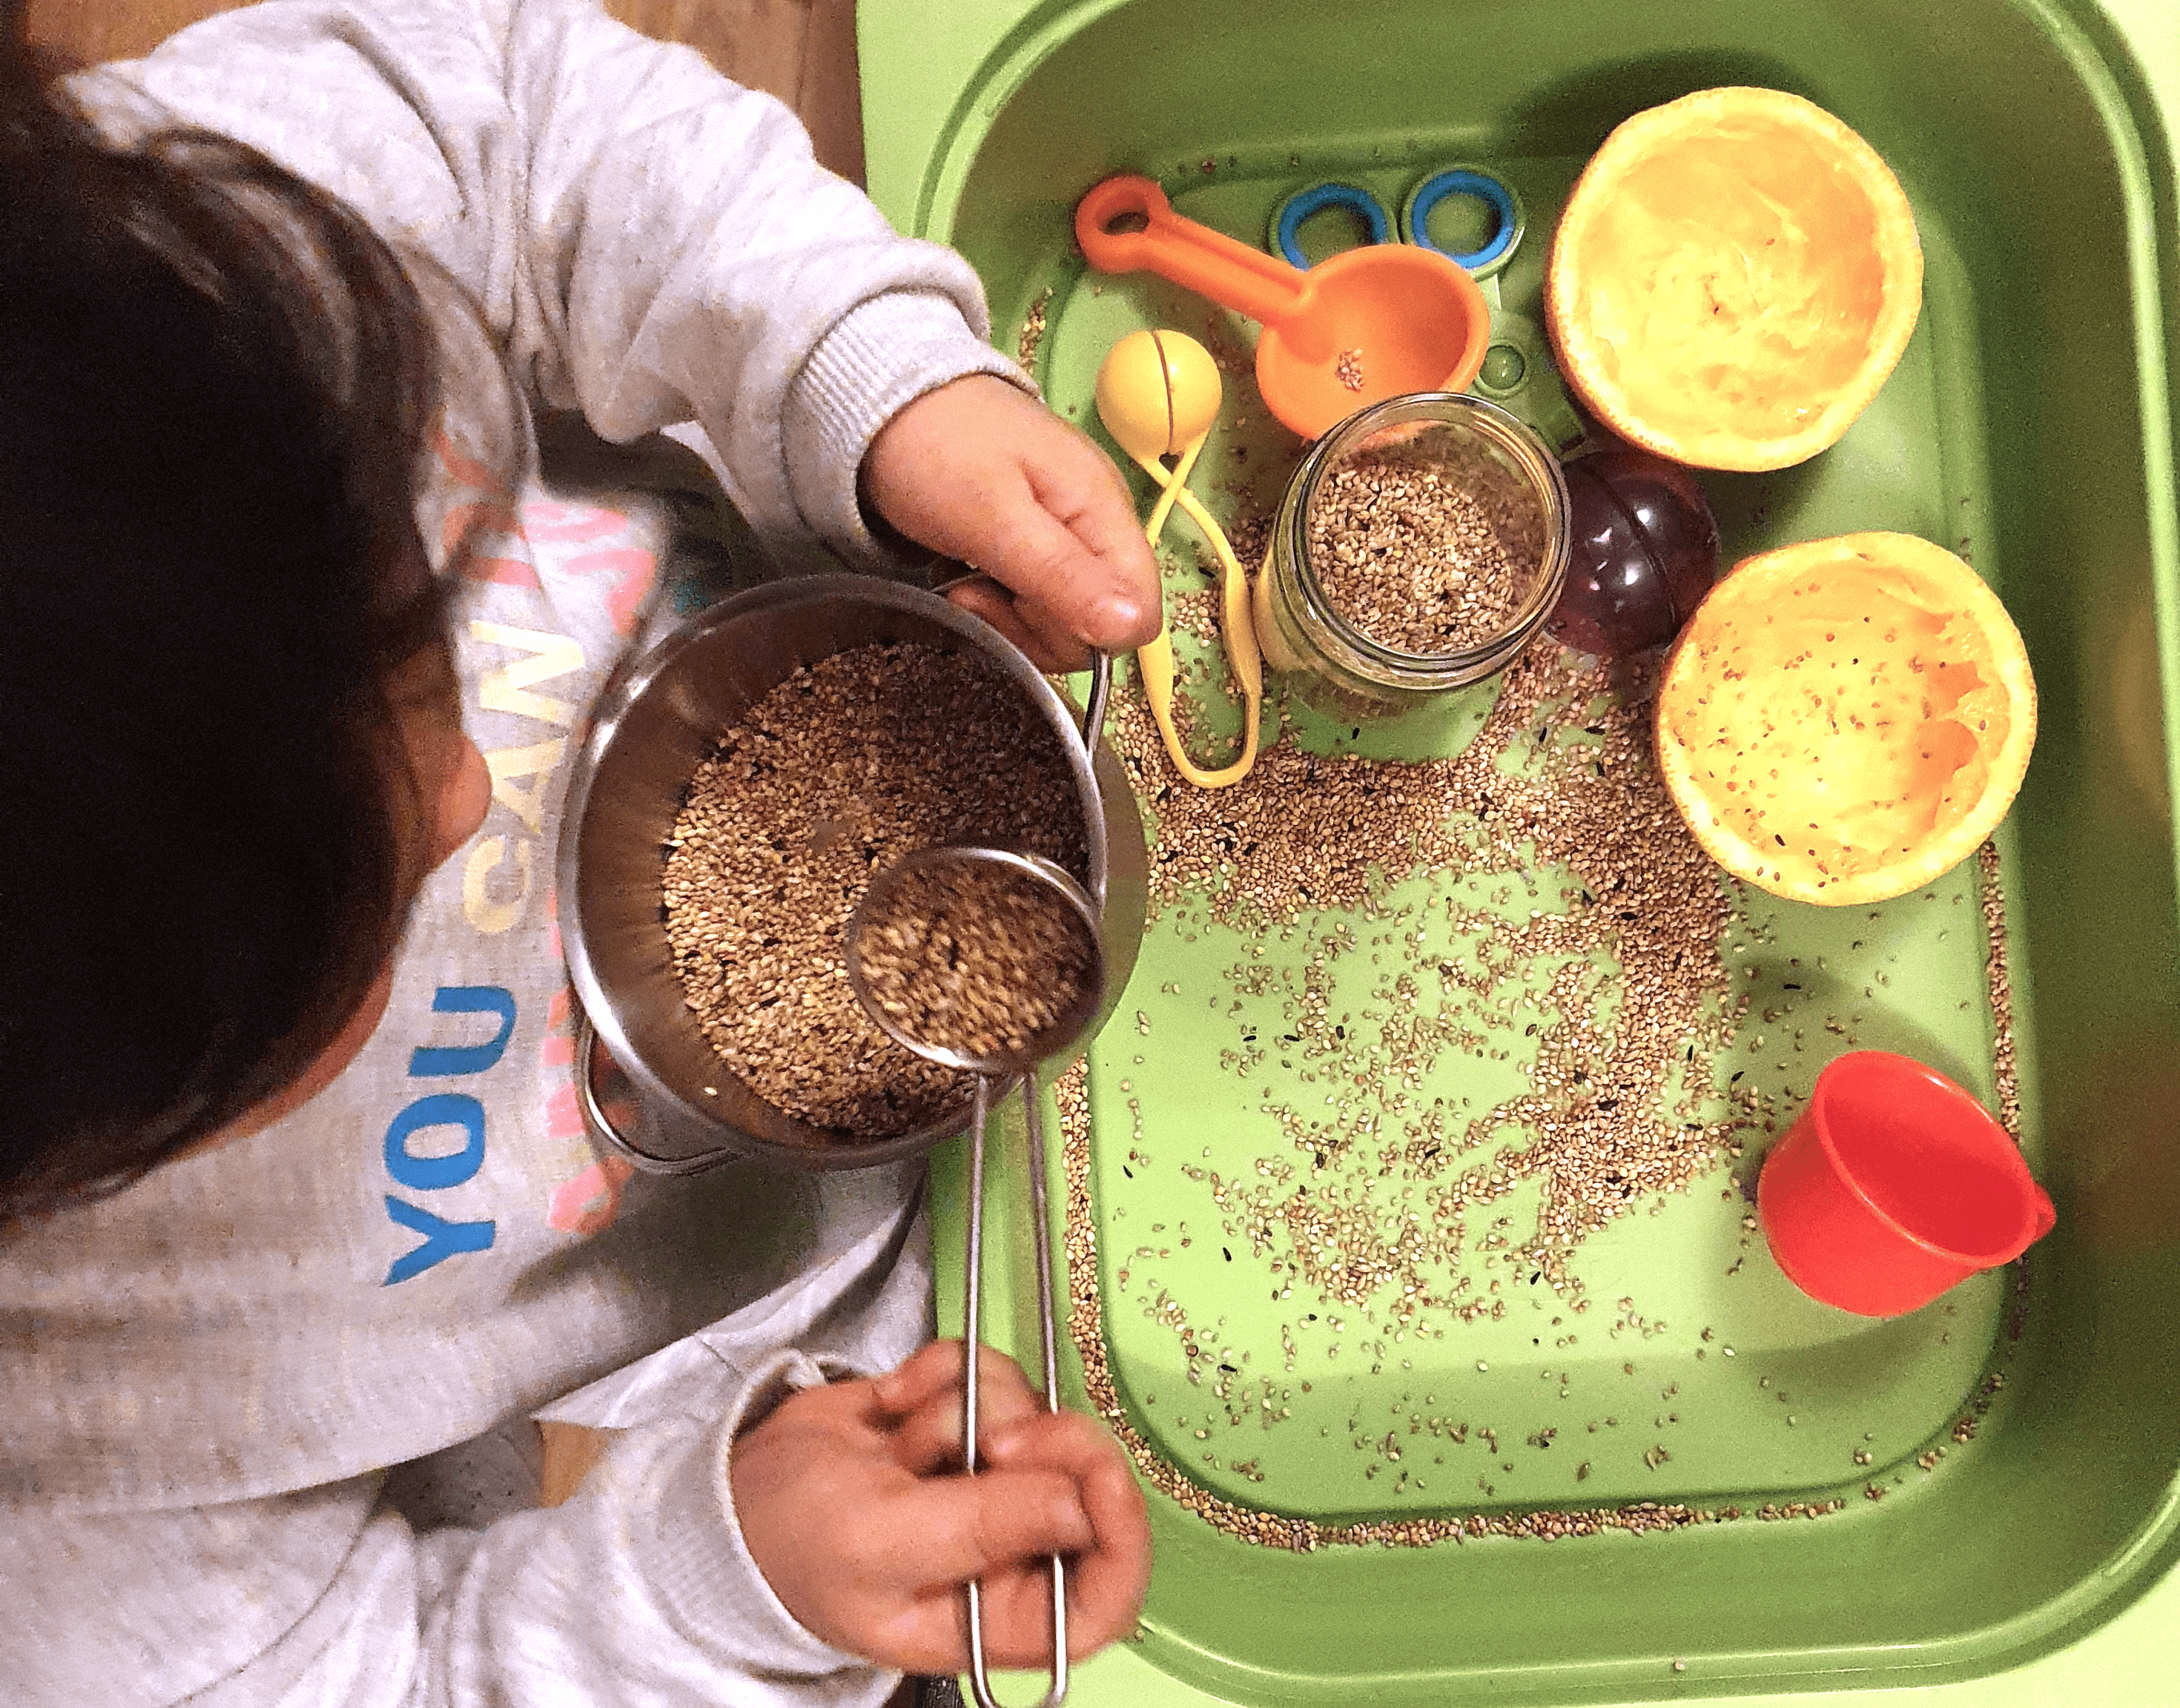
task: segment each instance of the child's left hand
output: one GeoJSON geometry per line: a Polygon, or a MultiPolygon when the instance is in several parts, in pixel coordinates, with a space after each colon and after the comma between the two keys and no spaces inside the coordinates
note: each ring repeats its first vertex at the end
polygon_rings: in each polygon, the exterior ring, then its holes
{"type": "Polygon", "coordinates": [[[947,596],[991,622],[1047,671],[1082,669],[1090,647],[1112,652],[1129,651],[1154,638],[1162,623],[1158,568],[1136,517],[1132,497],[1120,471],[1088,437],[1011,384],[990,375],[971,375],[925,393],[901,409],[879,432],[866,454],[861,475],[865,500],[892,526],[913,541],[976,567],[989,578],[958,584],[947,596]]]}
{"type": "Polygon", "coordinates": [[[966,1666],[964,1582],[982,1582],[988,1658],[994,1667],[1042,1668],[1050,1661],[1050,1554],[1066,1555],[1070,1655],[1080,1659],[1131,1631],[1148,1581],[1151,1551],[1144,1501],[1119,1444],[1098,1422],[1076,1412],[1047,1413],[1014,1362],[986,1348],[980,1352],[980,1474],[961,1476],[963,1346],[954,1340],[928,1345],[887,1376],[801,1391],[733,1445],[729,1467],[737,1515],[750,1552],[784,1606],[806,1629],[834,1646],[900,1671],[958,1673],[966,1666]]]}

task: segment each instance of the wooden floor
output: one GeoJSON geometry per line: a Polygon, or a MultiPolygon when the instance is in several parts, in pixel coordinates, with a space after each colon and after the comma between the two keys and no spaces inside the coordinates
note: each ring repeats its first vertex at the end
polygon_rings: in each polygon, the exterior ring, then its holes
{"type": "MultiPolygon", "coordinates": [[[[609,11],[652,36],[695,45],[735,80],[773,94],[795,109],[810,132],[820,162],[860,184],[863,166],[852,0],[607,0],[609,11]]],[[[87,62],[138,56],[187,23],[231,7],[236,0],[28,0],[30,35],[87,62]]]]}

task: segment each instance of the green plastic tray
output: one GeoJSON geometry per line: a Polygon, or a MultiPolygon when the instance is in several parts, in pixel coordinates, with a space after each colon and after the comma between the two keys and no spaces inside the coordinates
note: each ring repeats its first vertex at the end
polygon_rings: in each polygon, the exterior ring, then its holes
{"type": "MultiPolygon", "coordinates": [[[[1900,528],[1967,550],[2021,623],[2042,697],[2037,757],[2001,843],[2023,1141],[2062,1218],[2021,1275],[1987,1276],[1910,1319],[1871,1325],[1802,1300],[1742,1223],[1763,1144],[1593,1235],[1571,1264],[1591,1303],[1581,1315],[1500,1255],[1469,1263],[1507,1310],[1395,1343],[1380,1310],[1288,1296],[1208,1190],[1292,1148],[1263,1107],[1317,1091],[1271,1059],[1244,1082],[1219,1057],[1291,1013],[1230,979],[1250,942],[1184,907],[1153,925],[1118,1020],[1092,1048],[1079,1178],[1097,1237],[1095,1359],[1127,1429],[1203,1495],[1292,1525],[1419,1524],[1429,1546],[1261,1546],[1153,1492],[1157,1565],[1141,1636],[1081,1669],[1074,1700],[1087,1705],[1624,1701],[1874,1688],[1974,1704],[2174,1700],[2162,1642],[2180,1612],[2180,1362],[2169,1327],[2180,1302],[2180,1016],[2165,662],[2180,658],[2167,350],[2179,326],[2172,163],[2180,23],[2161,0],[2089,3],[1484,3],[1027,4],[1024,0],[861,0],[870,186],[898,224],[961,247],[984,275],[1004,345],[1043,304],[1036,367],[1054,404],[1089,426],[1094,368],[1113,337],[1148,323],[1245,346],[1250,328],[1156,281],[1086,277],[1067,228],[1081,191],[1117,170],[1158,175],[1183,211],[1253,242],[1280,198],[1313,177],[1362,178],[1392,200],[1433,165],[1481,161],[1517,185],[1530,236],[1498,283],[1503,327],[1533,340],[1544,242],[1580,162],[1622,116],[1696,87],[1738,81],[1794,89],[1840,114],[1885,156],[1913,200],[1928,261],[1924,317],[1902,368],[1840,447],[1781,475],[1708,478],[1732,553],[1853,528],[1900,528]],[[1537,1513],[1649,1504],[1742,1519],[1544,1540],[1446,1530],[1535,1528],[1537,1513]],[[1838,1504],[1823,1518],[1764,1522],[1757,1510],[1838,1504]],[[1198,1382],[1166,1299],[1192,1325],[1198,1382]]],[[[1719,1071],[1759,1077],[1787,1111],[1828,1056],[1853,1042],[1913,1052],[1997,1098],[1977,869],[1880,909],[1830,911],[1743,898],[1727,940],[1751,1004],[1719,1071]]],[[[1293,451],[1233,376],[1199,491],[1261,508],[1293,451]]],[[[1028,1346],[1019,1167],[999,1172],[989,1271],[996,1341],[1028,1346]]],[[[1364,733],[1366,751],[1421,759],[1473,729],[1482,700],[1459,717],[1364,733]]],[[[938,1164],[942,1315],[959,1322],[960,1167],[938,1164]]],[[[1341,961],[1335,1008],[1364,1014],[1380,974],[1367,942],[1341,961]]],[[[1502,1096],[1500,1064],[1440,1063],[1433,1089],[1502,1096]]],[[[1291,969],[1340,922],[1318,916],[1263,959],[1291,969]]],[[[1381,911],[1421,905],[1449,881],[1420,876],[1379,897],[1381,911]]],[[[1298,719],[1297,737],[1319,751],[1357,744],[1354,733],[1298,719]]]]}

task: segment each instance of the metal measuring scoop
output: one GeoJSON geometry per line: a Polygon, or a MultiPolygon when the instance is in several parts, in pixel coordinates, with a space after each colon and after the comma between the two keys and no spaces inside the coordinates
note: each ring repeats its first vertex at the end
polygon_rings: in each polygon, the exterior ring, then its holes
{"type": "MultiPolygon", "coordinates": [[[[1059,1412],[1052,1253],[1038,1065],[1072,1045],[1099,1012],[1106,976],[1097,908],[1078,882],[1061,867],[1041,857],[988,847],[955,847],[920,851],[875,875],[847,924],[845,944],[848,981],[871,1018],[894,1041],[929,1062],[977,1074],[972,1123],[966,1269],[964,1469],[973,1477],[977,1469],[983,1186],[986,1127],[994,1087],[1020,1076],[1024,1098],[1046,1409],[1059,1412]],[[995,897],[1006,887],[1050,912],[1045,922],[1060,925],[1082,959],[1074,991],[1024,1024],[1009,1024],[1005,1008],[964,1019],[958,1002],[950,1002],[935,959],[944,945],[935,931],[917,934],[918,892],[943,889],[950,882],[965,893],[987,884],[995,897]]],[[[1054,1628],[1051,1685],[1039,1708],[1059,1708],[1069,1689],[1065,1565],[1056,1554],[1051,1557],[1054,1628]]],[[[979,1584],[972,1579],[966,1589],[972,1683],[979,1708],[999,1708],[992,1694],[985,1661],[979,1584]]],[[[1001,996],[1034,1003],[1033,967],[1022,968],[1022,979],[1001,996]]],[[[960,964],[950,949],[948,970],[960,964]]]]}

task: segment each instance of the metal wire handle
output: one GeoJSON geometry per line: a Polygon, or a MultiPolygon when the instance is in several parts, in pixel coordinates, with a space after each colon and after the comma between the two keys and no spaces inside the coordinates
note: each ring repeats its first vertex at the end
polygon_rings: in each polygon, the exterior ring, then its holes
{"type": "MultiPolygon", "coordinates": [[[[978,1075],[974,1098],[971,1142],[967,1243],[964,1406],[964,1469],[972,1478],[977,1471],[979,1384],[977,1352],[982,1343],[982,1277],[985,1129],[988,1112],[990,1079],[978,1075]]],[[[1052,1257],[1039,1080],[1033,1068],[1024,1074],[1022,1085],[1027,1134],[1045,1404],[1048,1414],[1060,1411],[1052,1257]]],[[[1037,1708],[1060,1708],[1069,1688],[1065,1562],[1056,1554],[1050,1557],[1054,1635],[1049,1688],[1037,1708]]],[[[992,1691],[985,1658],[980,1585],[973,1579],[966,1586],[971,1683],[978,1708],[1001,1708],[992,1691]]]]}
{"type": "MultiPolygon", "coordinates": [[[[969,1476],[977,1474],[979,1386],[977,1351],[982,1343],[983,1218],[986,1128],[991,1080],[978,1075],[972,1112],[967,1242],[964,1408],[964,1468],[969,1476]]],[[[1033,1238],[1046,1410],[1060,1412],[1053,1263],[1039,1079],[1033,1065],[1022,1076],[1034,1232],[1033,1238]]],[[[1049,1688],[1037,1708],[1061,1708],[1069,1690],[1069,1672],[1065,1561],[1058,1553],[1050,1557],[1054,1634],[1049,1688]]],[[[978,1708],[1002,1708],[992,1691],[984,1649],[980,1584],[973,1579],[966,1586],[971,1685],[978,1708]]],[[[1112,662],[1108,652],[1095,651],[1081,729],[1085,752],[1094,761],[1110,697],[1112,662]]]]}
{"type": "Polygon", "coordinates": [[[578,1001],[575,1008],[574,1074],[580,1111],[588,1135],[596,1145],[647,1173],[670,1175],[694,1174],[717,1166],[718,1155],[704,1152],[689,1159],[663,1156],[644,1150],[617,1125],[605,1107],[597,1085],[596,1057],[600,1052],[596,1027],[578,1001]]]}
{"type": "Polygon", "coordinates": [[[1110,654],[1100,650],[1093,653],[1090,684],[1082,722],[1081,733],[1085,751],[1093,763],[1108,707],[1111,689],[1112,660],[1110,654]]]}

